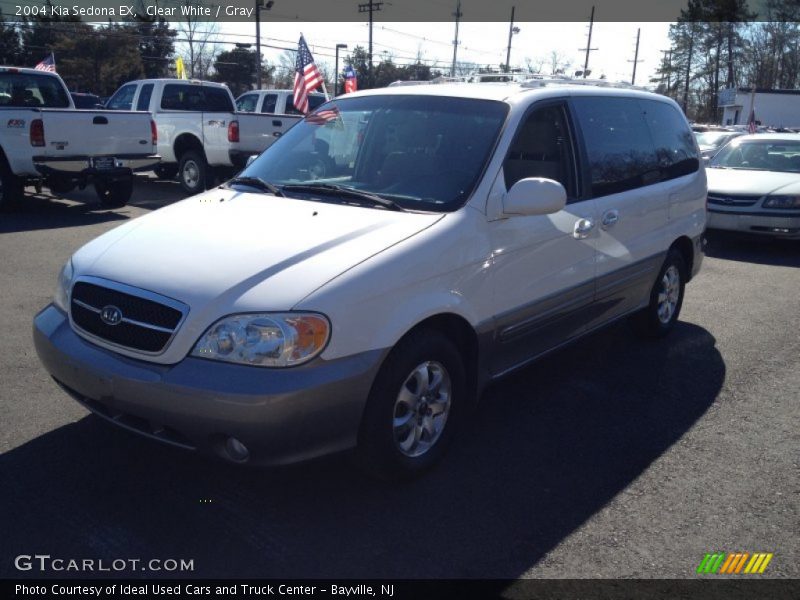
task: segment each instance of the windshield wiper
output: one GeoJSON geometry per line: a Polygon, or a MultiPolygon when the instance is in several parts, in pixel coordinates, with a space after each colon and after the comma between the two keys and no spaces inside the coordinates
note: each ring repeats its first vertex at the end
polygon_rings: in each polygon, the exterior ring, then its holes
{"type": "Polygon", "coordinates": [[[235,184],[247,185],[270,193],[276,196],[285,197],[281,189],[275,185],[268,182],[259,177],[251,176],[242,176],[240,177],[236,177],[230,180],[225,184],[229,187],[235,184]]]}
{"type": "Polygon", "coordinates": [[[354,188],[335,184],[323,183],[309,183],[307,184],[288,184],[283,186],[283,190],[292,191],[318,193],[345,196],[360,200],[365,200],[390,210],[404,211],[400,205],[388,198],[354,188]]]}

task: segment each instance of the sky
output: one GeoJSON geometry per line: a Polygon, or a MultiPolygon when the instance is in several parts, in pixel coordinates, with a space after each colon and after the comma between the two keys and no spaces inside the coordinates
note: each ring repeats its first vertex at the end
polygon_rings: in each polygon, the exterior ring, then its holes
{"type": "MultiPolygon", "coordinates": [[[[598,50],[591,52],[589,66],[593,77],[604,75],[611,81],[631,81],[637,29],[641,27],[641,35],[636,83],[646,85],[661,61],[661,51],[669,48],[668,32],[670,23],[652,22],[595,22],[592,34],[592,47],[598,50]]],[[[378,62],[386,51],[398,65],[413,62],[419,54],[423,61],[445,71],[449,70],[453,55],[454,23],[408,23],[375,21],[373,32],[373,56],[378,62]]],[[[267,47],[295,48],[302,31],[317,63],[327,64],[333,70],[335,44],[344,43],[351,49],[358,45],[368,46],[368,26],[366,22],[324,23],[271,22],[265,14],[261,26],[262,56],[271,63],[275,63],[284,50],[267,47]]],[[[586,48],[588,23],[573,22],[561,23],[521,22],[514,24],[520,30],[512,39],[511,65],[524,67],[528,58],[535,63],[542,61],[548,66],[551,52],[556,51],[572,64],[568,74],[583,68],[585,54],[579,48],[586,48]]],[[[506,61],[509,23],[490,23],[462,22],[459,28],[458,60],[498,66],[506,61]]],[[[255,43],[255,23],[220,23],[220,37],[234,42],[255,43]]],[[[346,55],[348,50],[340,51],[340,59],[346,55]]]]}

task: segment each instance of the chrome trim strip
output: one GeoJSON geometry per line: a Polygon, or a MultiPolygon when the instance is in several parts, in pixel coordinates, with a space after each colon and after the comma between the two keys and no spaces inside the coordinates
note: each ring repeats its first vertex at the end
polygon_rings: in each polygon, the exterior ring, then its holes
{"type": "Polygon", "coordinates": [[[96,308],[83,302],[73,298],[72,301],[73,302],[79,306],[83,308],[99,314],[102,312],[101,309],[96,308]]]}
{"type": "MultiPolygon", "coordinates": [[[[140,327],[165,333],[174,333],[175,330],[154,325],[123,317],[120,322],[136,325],[140,327]]],[[[103,311],[102,310],[75,299],[71,300],[83,308],[99,314],[103,311]]]]}

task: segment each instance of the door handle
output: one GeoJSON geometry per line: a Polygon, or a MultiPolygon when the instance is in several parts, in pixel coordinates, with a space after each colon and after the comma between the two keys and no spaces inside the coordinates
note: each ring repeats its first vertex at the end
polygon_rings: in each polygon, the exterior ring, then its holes
{"type": "Polygon", "coordinates": [[[612,227],[618,222],[619,218],[619,211],[615,209],[606,212],[603,216],[602,221],[602,225],[604,229],[612,227]]]}
{"type": "Polygon", "coordinates": [[[108,120],[106,117],[102,116],[95,116],[93,119],[93,124],[104,125],[108,124],[108,120]]]}
{"type": "Polygon", "coordinates": [[[272,125],[277,127],[278,126],[282,126],[282,121],[280,120],[273,120],[272,123],[272,125]]]}
{"type": "Polygon", "coordinates": [[[590,219],[586,218],[582,218],[575,222],[573,233],[573,237],[576,239],[583,239],[587,238],[590,234],[595,225],[594,221],[590,219]]]}

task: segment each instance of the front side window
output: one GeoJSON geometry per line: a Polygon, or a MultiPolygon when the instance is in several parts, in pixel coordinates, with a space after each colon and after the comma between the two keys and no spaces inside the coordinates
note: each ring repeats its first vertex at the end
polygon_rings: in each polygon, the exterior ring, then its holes
{"type": "Polygon", "coordinates": [[[257,104],[258,98],[258,94],[246,94],[239,97],[236,101],[236,107],[237,111],[242,112],[255,112],[257,104]]]}
{"type": "Polygon", "coordinates": [[[136,84],[127,84],[118,90],[106,104],[106,108],[110,110],[131,110],[136,90],[136,84]]]}
{"type": "Polygon", "coordinates": [[[554,105],[537,109],[526,118],[513,141],[503,166],[506,188],[510,189],[516,182],[524,178],[537,177],[552,179],[561,183],[567,191],[567,196],[573,199],[576,195],[574,176],[574,160],[568,124],[563,106],[554,105]]]}
{"type": "Polygon", "coordinates": [[[637,98],[627,97],[574,97],[573,102],[584,139],[590,167],[592,197],[598,197],[621,192],[655,183],[662,179],[652,140],[642,109],[637,98]]]}
{"type": "Polygon", "coordinates": [[[407,210],[454,211],[465,203],[479,179],[492,152],[508,111],[508,104],[494,101],[433,96],[398,95],[376,96],[357,98],[338,98],[322,106],[317,112],[302,120],[273,144],[240,175],[247,177],[257,177],[280,187],[290,196],[319,198],[313,194],[306,196],[292,192],[292,185],[335,185],[388,198],[407,210]]]}

